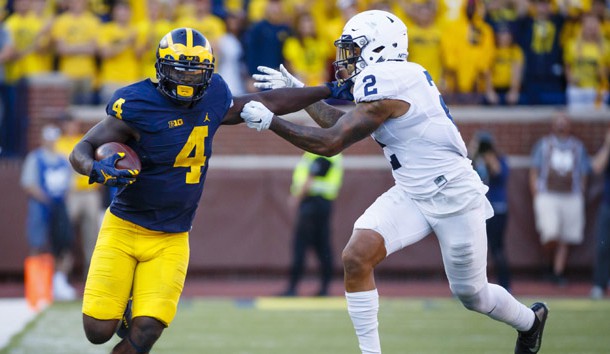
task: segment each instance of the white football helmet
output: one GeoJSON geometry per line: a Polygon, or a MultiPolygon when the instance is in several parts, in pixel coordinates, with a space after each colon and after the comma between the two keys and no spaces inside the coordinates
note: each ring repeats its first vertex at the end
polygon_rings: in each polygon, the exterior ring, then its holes
{"type": "Polygon", "coordinates": [[[337,52],[336,60],[333,64],[337,80],[344,81],[352,78],[368,65],[383,62],[388,60],[403,61],[407,59],[408,51],[408,41],[406,25],[397,17],[389,12],[378,10],[370,10],[357,14],[348,21],[344,27],[341,38],[334,42],[337,52]]]}

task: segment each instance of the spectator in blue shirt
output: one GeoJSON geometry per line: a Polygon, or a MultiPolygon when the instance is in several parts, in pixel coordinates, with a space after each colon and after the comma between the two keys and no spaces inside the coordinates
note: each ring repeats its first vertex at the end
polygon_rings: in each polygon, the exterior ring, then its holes
{"type": "Polygon", "coordinates": [[[593,285],[590,296],[595,300],[603,298],[607,289],[610,278],[610,166],[609,162],[610,158],[610,129],[608,129],[602,146],[593,158],[592,163],[592,169],[594,174],[603,174],[604,178],[604,186],[603,197],[598,210],[597,218],[595,263],[593,269],[593,285]]]}
{"type": "Polygon", "coordinates": [[[520,16],[515,23],[515,36],[525,55],[522,96],[525,105],[554,105],[565,104],[565,76],[563,64],[563,55],[560,40],[560,36],[564,21],[564,15],[553,13],[551,0],[533,0],[533,6],[532,11],[528,13],[524,7],[520,16]]]}
{"type": "Polygon", "coordinates": [[[284,58],[282,53],[284,41],[288,38],[291,33],[291,28],[286,24],[285,17],[282,8],[282,2],[278,0],[269,0],[267,6],[264,19],[257,23],[253,24],[246,34],[246,61],[248,69],[250,75],[258,73],[257,66],[265,66],[273,68],[278,68],[280,64],[284,64],[284,58]]]}
{"type": "Polygon", "coordinates": [[[473,166],[481,178],[484,184],[489,187],[487,196],[494,210],[494,216],[487,220],[486,224],[489,250],[492,258],[497,278],[498,284],[510,292],[510,280],[511,276],[508,261],[504,249],[504,240],[508,214],[507,187],[509,169],[506,157],[499,152],[493,137],[490,133],[484,131],[480,131],[475,134],[473,141],[470,144],[471,158],[473,162],[473,166]]]}

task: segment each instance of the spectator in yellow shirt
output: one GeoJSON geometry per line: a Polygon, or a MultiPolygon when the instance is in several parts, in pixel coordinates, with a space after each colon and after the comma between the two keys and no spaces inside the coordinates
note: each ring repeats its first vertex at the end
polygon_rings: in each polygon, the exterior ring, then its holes
{"type": "Polygon", "coordinates": [[[129,4],[125,2],[116,2],[112,9],[112,21],[102,25],[99,35],[99,55],[101,59],[100,90],[100,98],[102,102],[107,102],[111,97],[115,90],[121,87],[137,81],[141,78],[139,71],[138,60],[136,54],[136,44],[137,30],[136,26],[130,24],[131,12],[129,4]]]}
{"type": "Polygon", "coordinates": [[[486,103],[494,105],[514,105],[518,103],[520,96],[521,84],[523,73],[523,65],[524,59],[522,50],[513,40],[512,34],[508,25],[499,25],[495,33],[496,43],[496,49],[492,64],[491,74],[488,78],[486,97],[486,103]]]}
{"type": "Polygon", "coordinates": [[[14,40],[15,46],[15,52],[11,62],[8,66],[7,79],[12,82],[39,74],[52,72],[52,57],[50,49],[50,37],[48,36],[49,30],[52,24],[52,19],[44,17],[44,0],[15,0],[14,7],[15,12],[8,17],[5,23],[14,40]]]}
{"type": "Polygon", "coordinates": [[[566,93],[567,99],[568,109],[573,110],[591,109],[599,106],[602,102],[606,102],[608,91],[608,83],[607,78],[608,72],[607,53],[608,49],[601,32],[600,21],[594,14],[587,14],[582,17],[581,33],[573,40],[569,42],[564,50],[564,59],[566,71],[567,85],[566,93]]]}
{"type": "Polygon", "coordinates": [[[93,104],[94,81],[97,73],[95,58],[100,24],[99,19],[88,10],[86,0],[68,0],[68,11],[60,15],[55,22],[52,29],[52,37],[59,60],[59,71],[71,81],[71,100],[73,104],[93,104]]]}
{"type": "Polygon", "coordinates": [[[308,86],[316,86],[328,81],[326,66],[328,56],[325,43],[317,34],[314,21],[311,15],[306,12],[297,16],[295,27],[296,34],[286,39],[283,49],[283,53],[288,70],[292,73],[308,86]]]}
{"type": "Polygon", "coordinates": [[[341,36],[344,25],[352,17],[358,13],[358,5],[356,0],[340,0],[334,1],[320,0],[313,4],[311,14],[314,18],[316,25],[318,36],[325,41],[325,44],[328,55],[327,62],[328,66],[327,75],[332,78],[334,74],[332,63],[335,59],[336,49],[333,43],[341,36]]]}
{"type": "Polygon", "coordinates": [[[173,17],[174,4],[170,2],[158,0],[147,0],[148,10],[148,18],[138,23],[137,27],[136,54],[139,62],[138,69],[142,71],[139,74],[142,79],[147,78],[156,79],[156,71],[155,67],[156,59],[156,50],[159,43],[159,39],[169,32],[174,28],[173,17]]]}
{"type": "Polygon", "coordinates": [[[196,29],[204,35],[211,42],[213,49],[217,40],[226,33],[226,29],[224,21],[220,18],[212,14],[212,9],[211,0],[184,0],[179,16],[176,22],[179,27],[188,27],[196,29]]]}
{"type": "MultiPolygon", "coordinates": [[[[84,272],[86,275],[97,238],[102,212],[102,200],[99,188],[99,184],[88,184],[88,177],[79,174],[73,171],[72,184],[67,197],[66,203],[69,218],[75,231],[77,231],[81,238],[84,265],[84,272]]],[[[80,121],[69,117],[62,125],[62,134],[55,143],[55,147],[56,151],[68,158],[75,145],[80,141],[83,135],[80,121]]]]}
{"type": "Polygon", "coordinates": [[[417,63],[425,67],[438,87],[442,89],[444,86],[441,78],[442,72],[441,41],[443,34],[440,22],[437,18],[436,13],[435,6],[431,0],[412,3],[410,7],[410,19],[408,27],[409,45],[409,52],[408,57],[409,61],[417,63]]]}
{"type": "Polygon", "coordinates": [[[495,46],[492,28],[482,20],[481,11],[483,6],[476,0],[468,0],[464,8],[466,17],[447,24],[451,31],[446,31],[441,41],[444,64],[445,79],[447,83],[446,90],[446,101],[456,104],[481,104],[486,88],[487,76],[490,75],[491,61],[494,54],[495,46]]]}

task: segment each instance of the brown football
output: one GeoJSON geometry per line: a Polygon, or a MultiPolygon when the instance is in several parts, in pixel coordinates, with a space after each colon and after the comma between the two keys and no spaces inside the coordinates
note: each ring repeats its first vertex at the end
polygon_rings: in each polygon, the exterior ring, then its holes
{"type": "Polygon", "coordinates": [[[117,153],[121,152],[126,153],[124,157],[116,162],[115,168],[120,169],[141,170],[141,162],[136,152],[128,146],[124,144],[116,142],[110,142],[102,145],[97,148],[95,153],[95,157],[98,162],[103,159],[111,156],[117,153]]]}

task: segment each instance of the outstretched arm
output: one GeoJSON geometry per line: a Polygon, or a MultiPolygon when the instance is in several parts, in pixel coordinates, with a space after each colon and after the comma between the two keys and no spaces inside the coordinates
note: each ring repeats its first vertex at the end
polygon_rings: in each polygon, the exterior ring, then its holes
{"type": "MultiPolygon", "coordinates": [[[[303,105],[299,102],[299,109],[288,109],[287,112],[282,112],[282,107],[276,107],[276,96],[269,93],[268,91],[238,98],[241,102],[234,107],[235,111],[231,110],[223,122],[225,124],[236,124],[242,122],[239,119],[235,120],[235,113],[239,113],[244,103],[253,100],[261,102],[277,114],[281,114],[290,113],[305,108],[316,123],[322,127],[329,127],[335,124],[338,119],[342,116],[344,112],[329,105],[319,100],[315,101],[311,106],[303,105]]],[[[288,88],[303,88],[305,85],[287,71],[283,65],[280,65],[279,71],[265,66],[259,66],[257,69],[264,74],[255,74],[252,76],[256,81],[253,86],[262,89],[270,89],[274,90],[288,88]]],[[[346,100],[353,101],[353,97],[351,93],[352,81],[344,83],[332,82],[324,84],[329,92],[324,98],[332,97],[346,100]]],[[[286,97],[280,93],[280,99],[286,100],[286,97]]]]}
{"type": "Polygon", "coordinates": [[[326,128],[334,126],[341,116],[342,117],[345,113],[345,112],[337,108],[322,101],[317,102],[312,104],[305,108],[305,110],[320,127],[326,128]]]}
{"type": "Polygon", "coordinates": [[[229,110],[223,120],[223,124],[236,124],[244,122],[240,117],[240,113],[247,102],[253,101],[257,101],[261,102],[276,114],[281,115],[298,111],[306,107],[315,102],[329,97],[331,93],[330,89],[325,86],[315,86],[317,87],[294,88],[286,88],[271,90],[239,96],[233,98],[233,105],[229,110]]]}
{"type": "Polygon", "coordinates": [[[332,156],[342,151],[356,142],[361,140],[370,134],[389,118],[397,117],[405,113],[409,107],[408,103],[396,100],[383,100],[373,102],[359,103],[353,110],[342,115],[333,126],[326,128],[310,127],[298,125],[277,117],[260,103],[256,102],[250,102],[243,108],[242,117],[250,127],[260,130],[269,128],[278,135],[301,149],[324,156],[332,156]]]}

